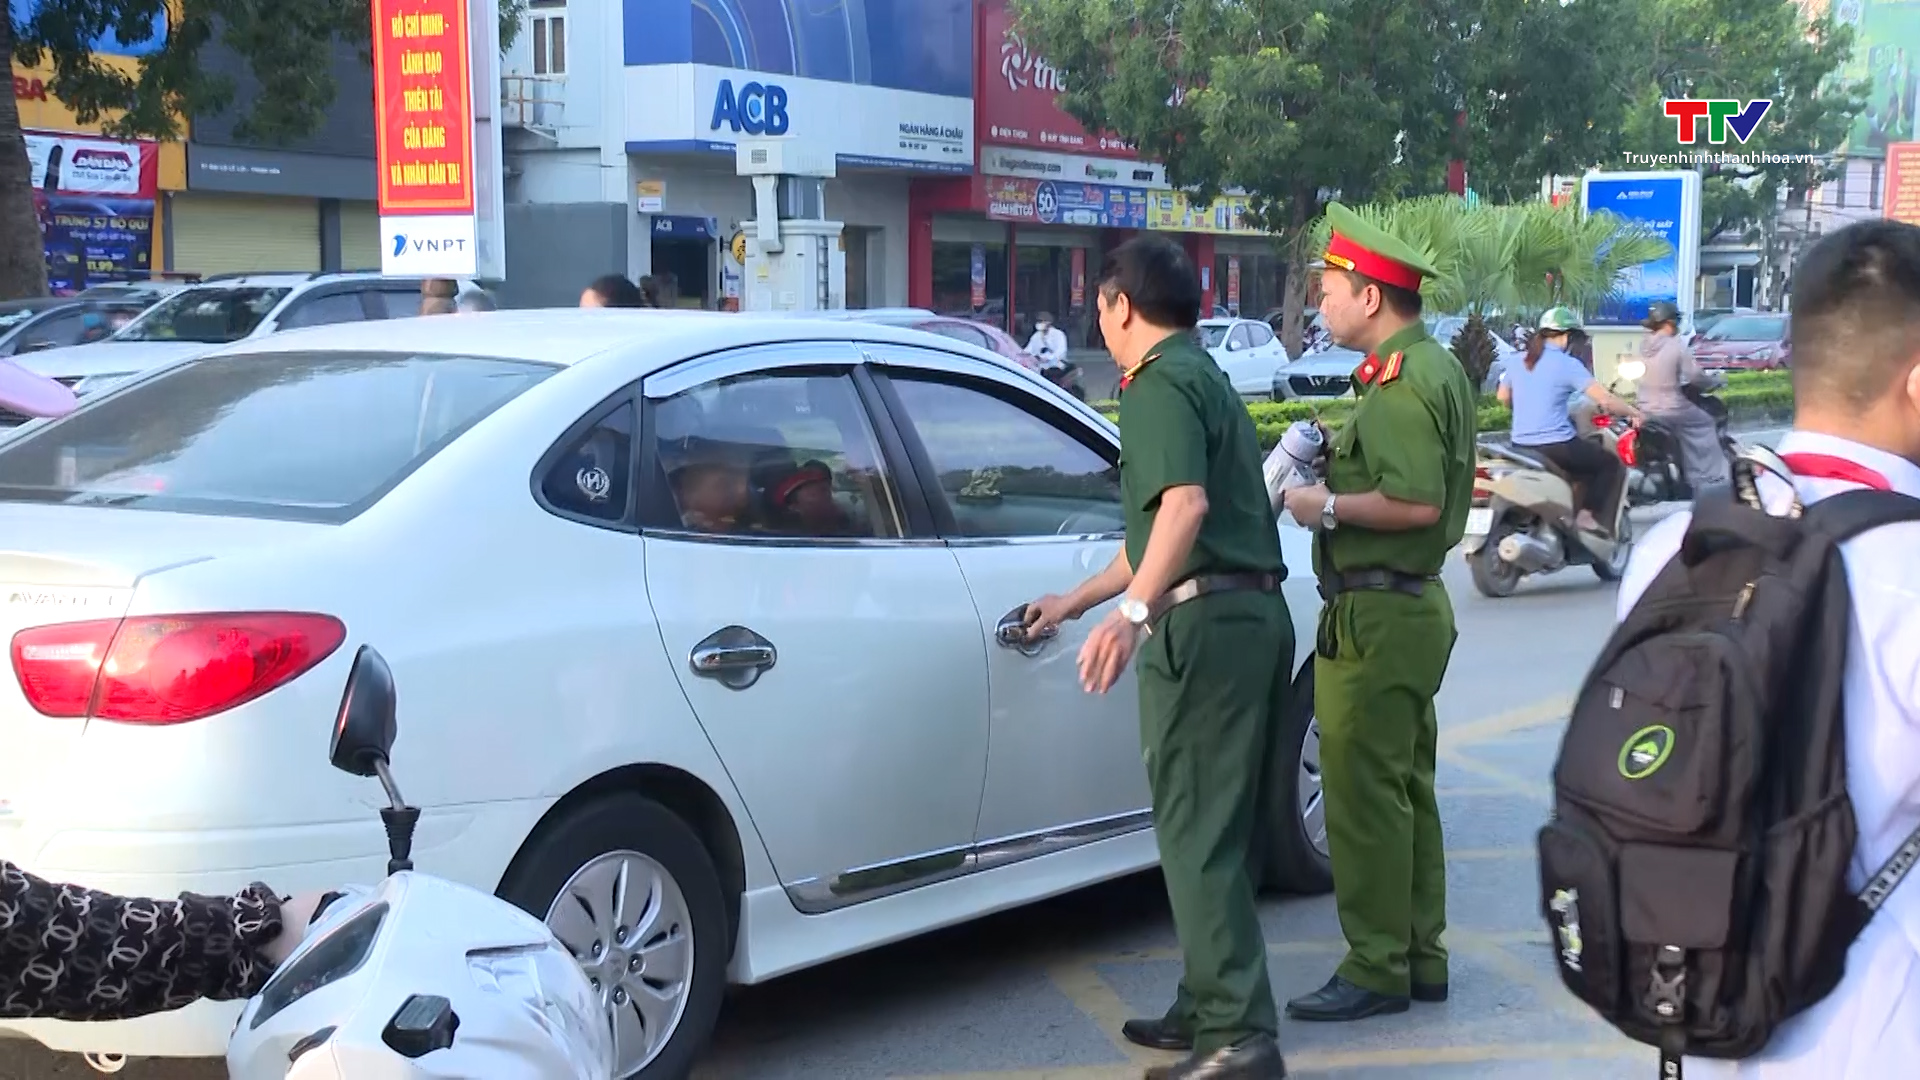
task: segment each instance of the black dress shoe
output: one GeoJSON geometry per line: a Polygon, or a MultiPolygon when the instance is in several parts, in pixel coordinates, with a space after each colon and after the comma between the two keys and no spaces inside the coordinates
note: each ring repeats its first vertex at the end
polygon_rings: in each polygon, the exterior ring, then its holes
{"type": "Polygon", "coordinates": [[[1144,1018],[1127,1020],[1120,1031],[1128,1041],[1146,1048],[1165,1051],[1190,1051],[1193,1046],[1192,1033],[1165,1018],[1144,1018]]]}
{"type": "Polygon", "coordinates": [[[1204,1055],[1195,1055],[1175,1064],[1148,1067],[1144,1080],[1284,1080],[1287,1074],[1280,1048],[1271,1036],[1260,1035],[1204,1055]]]}
{"type": "Polygon", "coordinates": [[[1286,1012],[1289,1018],[1305,1021],[1341,1022],[1358,1020],[1378,1015],[1407,1012],[1410,1007],[1409,997],[1384,995],[1360,987],[1336,975],[1318,991],[1295,998],[1288,1002],[1286,1012]]]}
{"type": "Polygon", "coordinates": [[[1411,997],[1414,1002],[1425,1003],[1442,1003],[1448,1000],[1449,992],[1449,984],[1445,982],[1426,984],[1416,982],[1411,985],[1411,997]]]}

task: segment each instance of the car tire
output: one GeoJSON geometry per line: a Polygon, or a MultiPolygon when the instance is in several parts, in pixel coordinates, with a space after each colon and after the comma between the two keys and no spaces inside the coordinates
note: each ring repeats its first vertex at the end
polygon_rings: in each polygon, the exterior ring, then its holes
{"type": "MultiPolygon", "coordinates": [[[[666,807],[634,793],[618,793],[599,797],[542,826],[517,855],[503,880],[497,895],[553,925],[557,898],[584,871],[617,857],[658,872],[679,894],[691,937],[691,968],[677,1020],[673,1021],[665,1041],[638,1070],[615,1071],[615,1080],[684,1080],[711,1040],[725,993],[731,949],[729,918],[724,891],[712,859],[692,827],[666,807]]],[[[557,936],[579,957],[582,946],[557,936]]]]}
{"type": "Polygon", "coordinates": [[[1326,852],[1324,795],[1319,782],[1318,731],[1314,706],[1314,660],[1310,653],[1293,678],[1289,699],[1270,749],[1269,768],[1260,807],[1251,862],[1256,890],[1270,894],[1324,895],[1333,889],[1330,855],[1326,852]],[[1301,798],[1304,776],[1312,774],[1312,799],[1318,812],[1309,816],[1301,798]],[[1318,821],[1319,843],[1309,833],[1308,818],[1318,821]]]}

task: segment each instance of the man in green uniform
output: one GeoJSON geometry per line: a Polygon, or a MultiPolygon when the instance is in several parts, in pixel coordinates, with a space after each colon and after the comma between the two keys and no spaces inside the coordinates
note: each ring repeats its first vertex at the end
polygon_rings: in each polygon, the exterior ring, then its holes
{"type": "Polygon", "coordinates": [[[1452,606],[1439,577],[1445,558],[1463,536],[1475,472],[1476,394],[1461,365],[1423,327],[1418,286],[1435,271],[1415,249],[1335,203],[1327,208],[1333,235],[1324,259],[1322,314],[1335,341],[1369,354],[1353,375],[1360,403],[1331,441],[1327,484],[1289,491],[1286,506],[1295,520],[1316,530],[1315,557],[1323,598],[1315,660],[1315,698],[1336,902],[1349,953],[1324,988],[1288,1002],[1290,1018],[1341,1022],[1409,1009],[1409,999],[1435,1003],[1447,997],[1449,959],[1440,939],[1446,922],[1444,857],[1434,787],[1437,728],[1434,705],[1456,637],[1452,606]]]}
{"type": "Polygon", "coordinates": [[[1285,1076],[1263,938],[1248,863],[1264,767],[1290,688],[1294,645],[1291,620],[1279,587],[1286,573],[1254,426],[1226,376],[1194,339],[1202,292],[1192,263],[1178,245],[1162,237],[1142,237],[1123,244],[1108,257],[1097,284],[1098,316],[1106,345],[1120,367],[1121,485],[1126,517],[1126,545],[1110,566],[1065,596],[1046,596],[1028,607],[1028,623],[1036,633],[1125,593],[1120,603],[1090,634],[1080,656],[1080,676],[1088,692],[1106,693],[1138,651],[1141,736],[1161,861],[1186,968],[1173,1005],[1165,1017],[1127,1022],[1122,1031],[1131,1041],[1157,1049],[1192,1051],[1184,1061],[1147,1070],[1150,1078],[1276,1078],[1285,1076]]]}

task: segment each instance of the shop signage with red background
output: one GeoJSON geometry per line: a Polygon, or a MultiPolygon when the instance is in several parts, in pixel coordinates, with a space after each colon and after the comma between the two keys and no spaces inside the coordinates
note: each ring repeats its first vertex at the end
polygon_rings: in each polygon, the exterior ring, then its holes
{"type": "Polygon", "coordinates": [[[1241,271],[1239,258],[1228,257],[1227,264],[1226,303],[1231,307],[1236,307],[1240,302],[1241,278],[1241,271]]]}
{"type": "Polygon", "coordinates": [[[1143,230],[1147,224],[1149,199],[1146,191],[1102,185],[998,176],[982,177],[988,219],[1025,223],[1143,230]]]}
{"type": "Polygon", "coordinates": [[[48,266],[50,291],[66,296],[102,282],[147,281],[153,269],[153,217],[158,188],[158,145],[150,141],[118,141],[93,136],[31,130],[24,132],[36,211],[40,221],[48,266]]]}
{"type": "Polygon", "coordinates": [[[1886,149],[1885,188],[1883,203],[1885,218],[1911,224],[1920,224],[1920,143],[1909,142],[1889,144],[1886,149]]]}
{"type": "Polygon", "coordinates": [[[373,37],[380,213],[384,216],[475,213],[472,135],[474,129],[466,0],[373,0],[373,37]]]}
{"type": "Polygon", "coordinates": [[[980,142],[1122,158],[1136,157],[1134,148],[1115,136],[1092,134],[1058,107],[1054,97],[1065,85],[1065,74],[1034,53],[1012,22],[1004,0],[980,0],[981,37],[976,88],[979,116],[977,120],[980,142]]]}

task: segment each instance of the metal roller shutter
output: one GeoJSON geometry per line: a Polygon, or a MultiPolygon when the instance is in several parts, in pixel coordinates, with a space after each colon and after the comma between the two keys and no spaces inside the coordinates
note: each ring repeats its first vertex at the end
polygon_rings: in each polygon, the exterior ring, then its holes
{"type": "Polygon", "coordinates": [[[173,195],[170,208],[174,270],[209,275],[219,273],[287,271],[317,271],[321,269],[319,207],[315,200],[224,195],[198,195],[184,192],[173,195]]]}
{"type": "Polygon", "coordinates": [[[340,205],[341,237],[341,269],[346,270],[361,270],[378,271],[381,265],[380,230],[377,206],[374,202],[342,201],[340,205]]]}

